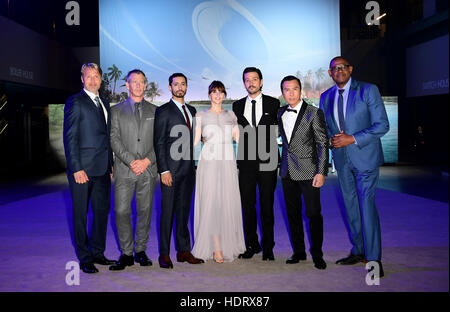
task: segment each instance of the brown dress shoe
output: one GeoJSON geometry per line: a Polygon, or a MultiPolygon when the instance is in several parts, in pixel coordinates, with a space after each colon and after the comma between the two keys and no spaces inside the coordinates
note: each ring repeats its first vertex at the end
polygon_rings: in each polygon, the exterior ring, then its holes
{"type": "Polygon", "coordinates": [[[204,263],[204,260],[196,258],[188,251],[189,252],[178,252],[177,255],[177,261],[180,262],[187,262],[191,264],[195,264],[204,263]]]}
{"type": "Polygon", "coordinates": [[[173,268],[173,264],[169,256],[170,255],[160,255],[158,259],[160,267],[163,268],[170,269],[168,268],[173,268]]]}

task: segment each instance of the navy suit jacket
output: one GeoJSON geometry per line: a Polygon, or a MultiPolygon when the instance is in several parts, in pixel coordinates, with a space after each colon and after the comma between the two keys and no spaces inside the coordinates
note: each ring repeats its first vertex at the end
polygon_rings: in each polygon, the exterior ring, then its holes
{"type": "Polygon", "coordinates": [[[185,176],[191,174],[195,167],[193,153],[193,135],[195,127],[195,120],[196,110],[193,106],[186,104],[192,116],[191,127],[192,131],[188,131],[187,124],[184,115],[178,108],[172,100],[157,108],[155,112],[154,133],[154,146],[156,157],[156,161],[159,173],[170,171],[173,178],[185,176]]]}
{"type": "Polygon", "coordinates": [[[107,173],[111,173],[111,169],[113,160],[110,144],[110,129],[111,119],[110,106],[108,101],[101,97],[101,100],[108,113],[108,119],[106,124],[95,104],[85,92],[83,91],[68,98],[64,108],[64,125],[63,136],[64,146],[67,163],[67,170],[70,175],[83,169],[88,176],[101,176],[107,173]]]}
{"type": "MultiPolygon", "coordinates": [[[[360,171],[370,171],[375,169],[384,163],[381,141],[380,138],[389,131],[389,123],[384,104],[378,89],[375,85],[369,83],[361,82],[352,79],[348,97],[347,107],[345,117],[345,127],[344,132],[349,135],[353,135],[357,143],[354,143],[342,148],[332,148],[333,157],[337,171],[344,165],[348,158],[355,167],[360,171]]],[[[339,133],[339,128],[335,120],[333,111],[334,105],[334,101],[337,90],[337,86],[335,85],[321,94],[320,101],[320,108],[324,111],[328,132],[330,138],[339,133]]]]}

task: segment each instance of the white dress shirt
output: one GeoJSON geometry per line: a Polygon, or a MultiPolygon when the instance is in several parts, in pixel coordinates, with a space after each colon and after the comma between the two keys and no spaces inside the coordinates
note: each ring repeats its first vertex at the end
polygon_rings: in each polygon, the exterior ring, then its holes
{"type": "Polygon", "coordinates": [[[244,110],[244,117],[246,118],[250,125],[252,125],[252,105],[251,101],[254,100],[256,101],[255,105],[256,125],[257,126],[263,114],[262,99],[262,94],[261,92],[258,96],[253,99],[249,96],[247,96],[247,97],[244,110]]]}
{"type": "Polygon", "coordinates": [[[101,106],[104,113],[106,123],[108,119],[108,114],[103,104],[99,95],[95,95],[95,94],[89,91],[84,88],[85,93],[89,96],[96,106],[97,106],[95,99],[97,97],[99,98],[99,102],[101,106]]]}
{"type": "Polygon", "coordinates": [[[282,118],[283,128],[285,133],[289,144],[289,142],[290,142],[293,130],[303,102],[301,99],[300,102],[293,108],[289,106],[288,108],[294,110],[298,113],[291,112],[286,110],[283,114],[281,120],[282,118]]]}

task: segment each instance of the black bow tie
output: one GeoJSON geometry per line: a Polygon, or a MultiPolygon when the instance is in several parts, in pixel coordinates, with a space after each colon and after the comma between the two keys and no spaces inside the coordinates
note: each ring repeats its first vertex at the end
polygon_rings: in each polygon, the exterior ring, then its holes
{"type": "Polygon", "coordinates": [[[298,112],[294,109],[287,108],[286,111],[296,113],[298,112]]]}

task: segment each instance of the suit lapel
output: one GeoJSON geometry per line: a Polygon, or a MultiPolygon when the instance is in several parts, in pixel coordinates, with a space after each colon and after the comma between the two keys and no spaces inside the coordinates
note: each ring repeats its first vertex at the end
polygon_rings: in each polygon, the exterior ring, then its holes
{"type": "Polygon", "coordinates": [[[349,92],[346,109],[345,118],[346,122],[348,120],[349,114],[352,111],[354,111],[355,99],[357,91],[358,82],[356,80],[352,79],[352,82],[350,87],[349,92]]]}
{"type": "Polygon", "coordinates": [[[128,98],[126,101],[126,115],[127,115],[129,120],[134,126],[138,134],[140,133],[140,129],[138,127],[137,121],[135,116],[134,114],[133,105],[128,98]]]}
{"type": "Polygon", "coordinates": [[[288,106],[287,104],[286,106],[282,107],[279,114],[279,123],[281,131],[281,134],[283,142],[287,142],[287,137],[285,132],[283,123],[282,118],[283,114],[285,113],[288,106]]]}
{"type": "Polygon", "coordinates": [[[306,102],[303,99],[302,104],[302,105],[298,114],[293,130],[292,129],[291,139],[289,143],[289,145],[291,141],[292,142],[298,127],[300,127],[299,126],[303,119],[304,114],[306,110],[307,106],[306,102]]]}
{"type": "Polygon", "coordinates": [[[262,113],[261,117],[258,122],[257,125],[258,126],[259,124],[263,119],[266,113],[270,111],[269,101],[266,100],[264,94],[262,94],[262,113]]]}
{"type": "MultiPolygon", "coordinates": [[[[110,117],[110,113],[108,109],[104,103],[105,103],[102,98],[99,97],[103,104],[107,112],[108,116],[108,120],[106,120],[99,115],[99,110],[97,106],[93,100],[90,97],[83,89],[81,92],[82,96],[84,97],[85,101],[89,103],[88,105],[93,112],[94,112],[97,117],[97,119],[100,123],[101,124],[105,124],[108,130],[110,125],[109,121],[110,117]],[[106,121],[106,125],[105,123],[106,121]]],[[[102,111],[101,113],[103,113],[103,108],[102,111]]]]}
{"type": "Polygon", "coordinates": [[[195,112],[194,108],[187,104],[185,104],[188,109],[190,113],[192,118],[191,119],[191,132],[193,133],[196,126],[195,121],[196,123],[195,118],[195,112]]]}
{"type": "Polygon", "coordinates": [[[332,127],[339,130],[335,119],[334,112],[335,101],[334,101],[337,91],[337,86],[335,85],[330,91],[328,95],[328,101],[327,112],[324,112],[329,116],[332,123],[332,127]]]}
{"type": "Polygon", "coordinates": [[[242,98],[244,99],[239,100],[237,107],[238,111],[237,113],[245,119],[244,114],[245,108],[246,98],[242,98]]]}
{"type": "MultiPolygon", "coordinates": [[[[172,106],[172,109],[179,118],[182,123],[187,126],[187,123],[185,118],[184,113],[182,113],[176,104],[171,99],[170,102],[172,106]]],[[[194,116],[193,112],[190,107],[185,104],[187,108],[192,116],[191,123],[191,130],[194,129],[194,116]]]]}

